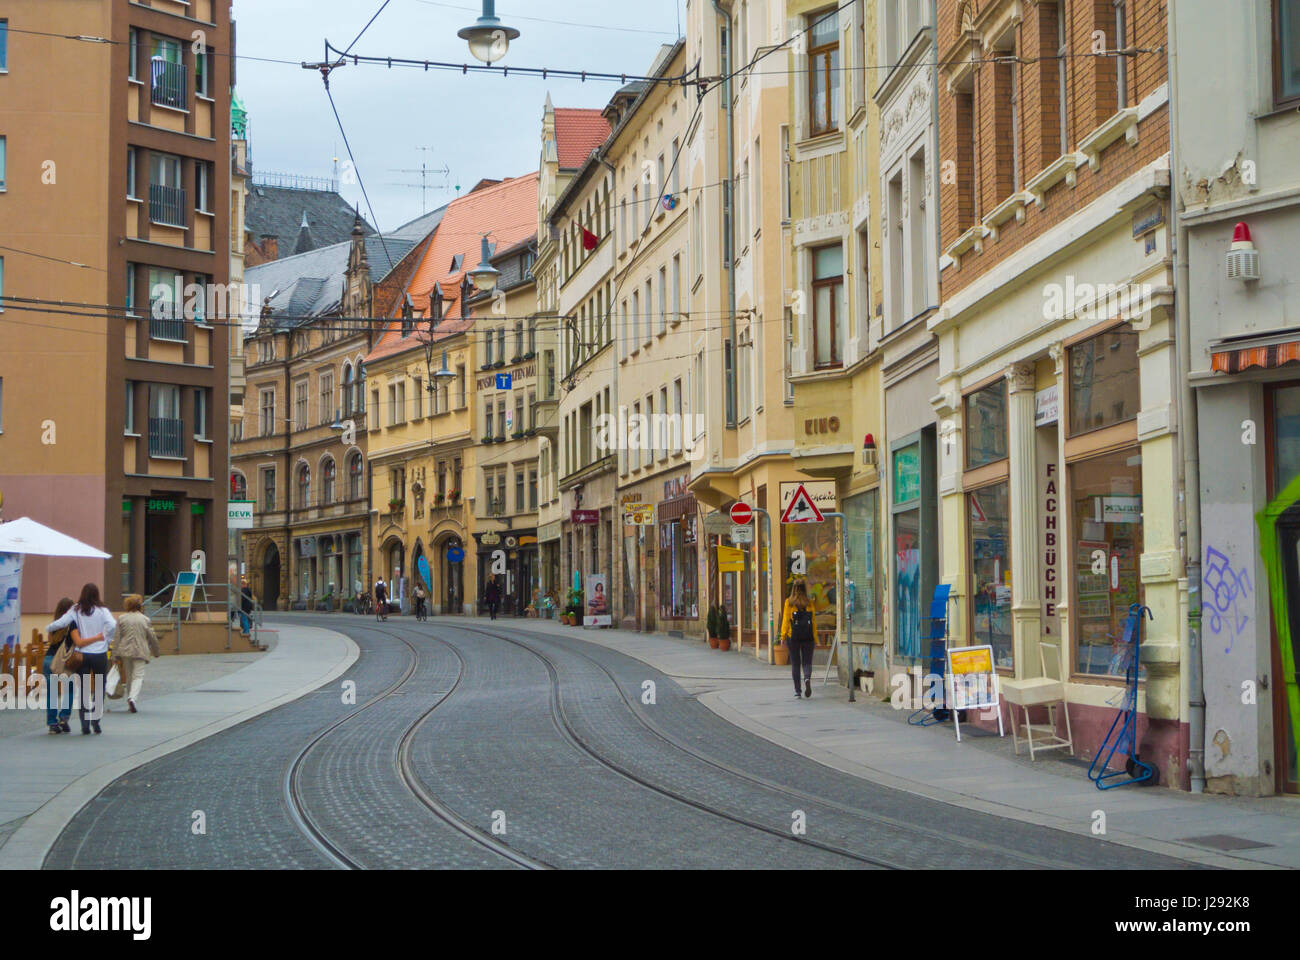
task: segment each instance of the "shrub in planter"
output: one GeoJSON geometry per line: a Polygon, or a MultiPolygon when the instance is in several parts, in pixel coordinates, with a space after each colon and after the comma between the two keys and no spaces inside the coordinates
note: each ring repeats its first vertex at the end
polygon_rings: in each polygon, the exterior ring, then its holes
{"type": "Polygon", "coordinates": [[[718,632],[719,648],[724,651],[730,650],[730,636],[731,630],[728,615],[725,607],[719,605],[718,610],[718,632]]]}
{"type": "Polygon", "coordinates": [[[719,625],[719,607],[715,606],[709,608],[706,619],[706,624],[709,646],[714,649],[719,649],[719,643],[718,635],[719,625]]]}

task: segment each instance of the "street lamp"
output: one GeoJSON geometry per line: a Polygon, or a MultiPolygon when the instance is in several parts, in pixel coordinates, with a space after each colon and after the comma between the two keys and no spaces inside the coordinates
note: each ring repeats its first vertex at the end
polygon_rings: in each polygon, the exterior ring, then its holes
{"type": "Polygon", "coordinates": [[[519,37],[520,33],[517,29],[505,26],[494,14],[495,0],[483,0],[483,14],[474,24],[458,31],[458,36],[468,41],[471,54],[477,59],[485,63],[490,64],[503,58],[508,50],[510,41],[519,37]]]}
{"type": "Polygon", "coordinates": [[[491,251],[487,234],[482,236],[481,262],[469,275],[472,284],[479,292],[488,293],[495,289],[501,273],[490,263],[491,251]]]}
{"type": "Polygon", "coordinates": [[[422,338],[426,362],[427,388],[430,393],[436,391],[436,381],[446,382],[456,378],[457,374],[449,369],[446,350],[442,351],[442,368],[434,372],[432,367],[435,348],[435,332],[443,318],[443,306],[444,296],[439,284],[435,284],[430,294],[430,305],[427,335],[422,338]]]}

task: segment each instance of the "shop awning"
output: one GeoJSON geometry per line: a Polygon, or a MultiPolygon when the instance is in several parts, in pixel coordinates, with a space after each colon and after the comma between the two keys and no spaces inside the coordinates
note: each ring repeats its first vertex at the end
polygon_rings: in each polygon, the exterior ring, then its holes
{"type": "Polygon", "coordinates": [[[1300,361],[1300,330],[1290,330],[1281,334],[1263,338],[1242,339],[1235,341],[1223,341],[1215,345],[1212,354],[1212,369],[1217,372],[1236,374],[1253,367],[1269,370],[1300,361]]]}

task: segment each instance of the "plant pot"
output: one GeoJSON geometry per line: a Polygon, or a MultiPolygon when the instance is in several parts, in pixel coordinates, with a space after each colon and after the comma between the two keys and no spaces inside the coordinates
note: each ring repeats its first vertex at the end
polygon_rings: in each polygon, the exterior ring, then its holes
{"type": "Polygon", "coordinates": [[[784,666],[789,665],[789,648],[783,643],[777,643],[773,649],[773,661],[775,665],[784,666]]]}
{"type": "Polygon", "coordinates": [[[718,649],[720,642],[718,638],[714,636],[710,636],[708,639],[709,646],[713,649],[718,649]]]}
{"type": "Polygon", "coordinates": [[[729,638],[719,638],[718,642],[719,644],[719,649],[724,652],[729,651],[731,645],[729,638]]]}

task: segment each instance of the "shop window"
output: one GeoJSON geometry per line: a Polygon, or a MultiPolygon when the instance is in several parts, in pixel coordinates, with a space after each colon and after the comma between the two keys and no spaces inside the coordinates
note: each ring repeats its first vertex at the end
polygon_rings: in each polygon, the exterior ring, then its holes
{"type": "Polygon", "coordinates": [[[924,654],[922,635],[928,632],[925,620],[938,575],[937,560],[938,525],[936,443],[936,430],[931,426],[910,437],[904,437],[892,447],[892,499],[890,510],[893,525],[892,558],[893,641],[899,657],[918,658],[924,654]]]}
{"type": "Polygon", "coordinates": [[[1279,105],[1300,100],[1300,0],[1274,0],[1275,40],[1275,62],[1274,66],[1275,98],[1279,105]]]}
{"type": "Polygon", "coordinates": [[[1138,448],[1131,448],[1069,465],[1069,487],[1072,504],[1073,621],[1075,625],[1075,671],[1080,674],[1121,676],[1125,673],[1123,627],[1131,605],[1145,602],[1140,576],[1140,558],[1143,548],[1141,455],[1138,448]]]}
{"type": "Polygon", "coordinates": [[[1075,345],[1069,349],[1069,432],[1072,437],[1135,419],[1140,409],[1138,346],[1138,334],[1121,329],[1107,332],[1075,345]]]}
{"type": "Polygon", "coordinates": [[[1007,459],[1008,453],[1007,386],[1005,379],[1000,379],[995,383],[965,397],[964,410],[966,449],[966,469],[973,469],[1007,459]]]}
{"type": "Polygon", "coordinates": [[[1011,559],[1009,548],[1009,486],[1006,481],[968,493],[969,522],[968,527],[971,579],[972,625],[972,644],[993,646],[995,665],[1000,669],[1014,669],[1012,618],[1011,559]]]}
{"type": "Polygon", "coordinates": [[[660,617],[664,619],[698,619],[698,566],[697,515],[692,511],[681,518],[660,522],[659,527],[659,585],[660,617]]]}
{"type": "Polygon", "coordinates": [[[846,613],[853,630],[880,632],[880,615],[878,565],[879,545],[879,491],[873,490],[845,499],[844,510],[847,536],[846,599],[846,613]]]}
{"type": "Polygon", "coordinates": [[[1273,429],[1275,441],[1273,496],[1279,495],[1300,473],[1300,385],[1290,385],[1276,389],[1273,393],[1273,429]]]}

